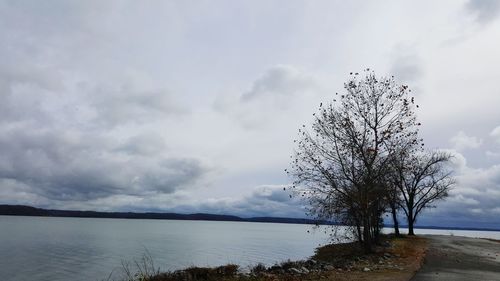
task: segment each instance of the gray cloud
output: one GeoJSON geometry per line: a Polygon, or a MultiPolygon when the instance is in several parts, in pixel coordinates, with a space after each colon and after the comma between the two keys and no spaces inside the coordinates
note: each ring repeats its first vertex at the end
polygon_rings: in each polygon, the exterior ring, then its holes
{"type": "Polygon", "coordinates": [[[476,21],[481,24],[486,24],[491,22],[496,19],[499,14],[500,10],[500,2],[495,0],[469,0],[465,6],[466,10],[473,15],[476,21]]]}
{"type": "Polygon", "coordinates": [[[419,82],[422,77],[424,73],[421,60],[417,53],[413,47],[404,46],[398,46],[395,51],[390,70],[390,74],[395,76],[396,79],[404,83],[410,83],[414,84],[419,82]]]}
{"type": "MultiPolygon", "coordinates": [[[[499,151],[496,133],[489,137],[484,133],[496,126],[498,97],[496,84],[498,53],[498,3],[486,1],[471,1],[466,4],[435,2],[432,10],[420,3],[393,2],[390,9],[376,4],[366,6],[366,11],[348,3],[304,5],[299,1],[290,9],[275,10],[280,5],[256,3],[242,7],[237,2],[227,1],[226,5],[194,5],[179,1],[159,2],[151,5],[136,1],[27,2],[23,1],[0,1],[0,185],[1,202],[74,209],[203,211],[256,215],[302,216],[302,206],[279,188],[288,181],[281,172],[287,165],[297,127],[309,121],[320,102],[327,102],[336,91],[340,92],[347,72],[368,65],[378,69],[387,69],[400,81],[418,89],[426,146],[447,148],[449,137],[461,130],[484,140],[477,149],[467,149],[456,165],[461,171],[461,182],[448,201],[438,205],[436,211],[455,215],[462,220],[481,219],[480,212],[491,214],[482,204],[494,210],[496,181],[494,173],[499,151]],[[457,31],[468,39],[442,48],[440,41],[457,31]],[[420,21],[424,12],[427,20],[420,21]]],[[[432,209],[428,217],[438,215],[432,209]]]]}
{"type": "Polygon", "coordinates": [[[228,114],[236,119],[246,128],[254,128],[264,126],[269,123],[269,119],[276,119],[306,104],[315,104],[320,94],[324,91],[319,82],[314,76],[289,65],[277,65],[266,69],[264,73],[252,83],[250,89],[238,95],[223,96],[219,96],[214,103],[214,109],[221,113],[228,114]]]}
{"type": "Polygon", "coordinates": [[[116,151],[132,155],[153,155],[158,154],[159,151],[164,151],[167,147],[165,141],[159,134],[153,133],[147,133],[143,134],[130,137],[125,143],[121,144],[115,149],[116,151]]]}
{"type": "Polygon", "coordinates": [[[199,160],[192,158],[181,158],[165,155],[165,151],[159,149],[155,155],[149,151],[133,150],[134,138],[127,141],[129,148],[127,152],[133,151],[133,153],[123,153],[123,149],[116,149],[116,144],[114,140],[101,135],[96,136],[90,133],[40,129],[27,127],[8,130],[3,130],[0,139],[0,179],[8,179],[30,187],[31,192],[40,196],[55,200],[86,200],[109,196],[115,194],[142,195],[164,193],[171,193],[195,183],[208,171],[199,160]]]}
{"type": "Polygon", "coordinates": [[[181,116],[189,112],[179,102],[175,101],[173,96],[169,91],[162,89],[157,90],[153,89],[134,89],[138,87],[129,82],[118,87],[114,88],[97,87],[93,92],[92,102],[91,105],[96,112],[95,121],[101,123],[106,126],[112,126],[123,125],[129,123],[136,123],[140,124],[157,119],[162,119],[166,117],[172,117],[181,116]]]}
{"type": "Polygon", "coordinates": [[[293,67],[284,65],[278,65],[268,69],[265,73],[252,84],[251,89],[243,94],[240,99],[243,102],[247,102],[261,98],[267,99],[270,98],[278,102],[286,103],[288,99],[295,95],[302,93],[310,88],[314,83],[312,77],[306,75],[293,67]]]}
{"type": "Polygon", "coordinates": [[[0,47],[0,146],[0,194],[4,203],[15,202],[25,204],[53,205],[63,201],[60,206],[76,202],[89,202],[119,196],[157,196],[161,194],[171,194],[191,187],[206,175],[209,169],[198,157],[170,150],[166,143],[165,134],[151,124],[165,123],[188,112],[176,99],[174,94],[152,78],[147,72],[128,67],[114,74],[100,68],[117,69],[109,66],[109,59],[100,57],[97,50],[107,44],[102,32],[91,25],[93,17],[102,14],[101,6],[89,5],[58,5],[55,10],[49,9],[49,5],[36,6],[2,2],[0,32],[5,41],[0,47]],[[90,57],[96,64],[87,64],[90,57]],[[58,17],[59,9],[66,10],[58,17]]]}
{"type": "Polygon", "coordinates": [[[283,189],[289,185],[263,185],[254,188],[252,192],[240,198],[221,198],[192,202],[188,204],[177,206],[172,210],[189,213],[198,212],[207,212],[221,214],[233,214],[245,217],[256,216],[296,217],[305,217],[306,208],[303,202],[296,197],[289,198],[290,192],[283,189]]]}
{"type": "Polygon", "coordinates": [[[457,184],[450,192],[450,197],[444,201],[437,204],[437,208],[428,210],[424,212],[420,221],[420,225],[438,225],[447,226],[460,225],[466,227],[486,227],[497,228],[498,208],[500,205],[500,165],[495,165],[485,168],[474,168],[468,167],[463,156],[459,152],[454,152],[456,165],[455,169],[457,184]]]}
{"type": "Polygon", "coordinates": [[[2,102],[0,104],[0,123],[19,121],[38,121],[48,123],[53,123],[53,118],[44,111],[44,108],[47,104],[46,98],[53,95],[54,91],[61,90],[62,85],[58,80],[58,74],[50,68],[39,67],[32,64],[28,65],[11,65],[0,62],[0,98],[2,102]]]}
{"type": "Polygon", "coordinates": [[[72,77],[76,74],[67,70],[63,73],[47,67],[41,67],[33,62],[19,65],[0,63],[0,169],[0,179],[3,201],[28,204],[64,201],[88,201],[117,195],[150,196],[147,194],[170,194],[193,185],[207,173],[207,167],[197,158],[169,153],[162,135],[127,129],[121,132],[112,132],[114,127],[124,128],[131,124],[153,123],[186,113],[172,98],[171,93],[160,90],[151,90],[151,86],[140,83],[133,77],[125,83],[118,82],[119,87],[105,86],[86,86],[72,77]]]}

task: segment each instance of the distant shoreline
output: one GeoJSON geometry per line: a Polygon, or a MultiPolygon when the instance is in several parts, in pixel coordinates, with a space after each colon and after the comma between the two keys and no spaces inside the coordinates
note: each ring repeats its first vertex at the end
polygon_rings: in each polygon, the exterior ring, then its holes
{"type": "MultiPolygon", "coordinates": [[[[15,216],[55,217],[95,218],[126,219],[144,219],[167,220],[183,220],[206,221],[220,221],[243,222],[275,223],[296,224],[323,225],[336,225],[332,222],[300,218],[272,217],[254,217],[244,218],[232,215],[224,215],[204,213],[185,214],[175,213],[169,213],[147,212],[142,213],[132,212],[108,212],[86,211],[64,210],[43,209],[25,205],[10,205],[4,204],[0,206],[0,215],[15,216]]],[[[498,232],[500,229],[471,227],[452,227],[430,226],[416,226],[416,229],[456,230],[473,231],[489,231],[498,232]]],[[[383,227],[390,228],[394,226],[386,223],[383,227]]],[[[406,225],[400,225],[400,228],[406,228],[406,225]]]]}
{"type": "Polygon", "coordinates": [[[0,215],[19,216],[55,217],[97,218],[126,219],[145,219],[168,220],[191,220],[214,221],[250,222],[273,223],[302,224],[329,225],[334,225],[331,222],[300,218],[266,217],[256,217],[244,218],[232,215],[225,215],[202,213],[187,214],[171,213],[143,212],[145,213],[127,212],[108,212],[86,211],[64,210],[56,210],[39,208],[23,205],[0,205],[0,215]]]}

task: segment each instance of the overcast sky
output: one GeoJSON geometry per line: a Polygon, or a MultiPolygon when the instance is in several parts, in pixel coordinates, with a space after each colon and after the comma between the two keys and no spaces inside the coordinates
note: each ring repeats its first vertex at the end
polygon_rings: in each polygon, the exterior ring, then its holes
{"type": "Polygon", "coordinates": [[[288,167],[297,130],[302,124],[309,124],[319,103],[331,101],[334,93],[342,91],[349,72],[372,68],[379,75],[391,75],[412,88],[421,109],[418,113],[427,147],[454,152],[458,183],[448,200],[425,214],[420,224],[452,224],[493,227],[500,225],[500,38],[500,0],[454,1],[65,1],[0,1],[0,203],[23,204],[49,208],[130,211],[210,212],[250,216],[305,216],[301,204],[281,189],[291,181],[282,170],[288,167]]]}

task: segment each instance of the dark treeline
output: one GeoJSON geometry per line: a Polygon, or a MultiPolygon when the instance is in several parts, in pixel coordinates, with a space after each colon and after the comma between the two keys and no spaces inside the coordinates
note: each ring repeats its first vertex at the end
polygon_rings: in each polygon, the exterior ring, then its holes
{"type": "Polygon", "coordinates": [[[0,215],[27,216],[61,217],[103,218],[141,219],[157,219],[180,220],[195,220],[218,221],[260,222],[279,223],[308,224],[332,224],[326,221],[318,221],[309,219],[293,218],[269,217],[258,217],[244,218],[236,216],[201,213],[190,214],[168,213],[144,212],[146,213],[124,212],[107,212],[85,211],[63,210],[55,210],[38,208],[22,205],[0,205],[0,215]]]}
{"type": "MultiPolygon", "coordinates": [[[[269,223],[313,224],[330,225],[335,225],[335,223],[324,221],[317,221],[309,219],[277,217],[260,217],[242,218],[237,216],[227,215],[220,215],[203,213],[193,214],[163,213],[157,213],[111,212],[80,211],[62,210],[51,210],[22,205],[0,205],[0,215],[23,216],[63,217],[99,218],[135,219],[154,219],[177,220],[195,220],[218,221],[260,222],[269,223]]],[[[500,228],[463,227],[459,227],[453,226],[447,227],[421,225],[414,227],[418,229],[433,229],[456,230],[500,231],[500,228]]],[[[384,227],[393,227],[393,224],[384,224],[384,227]]],[[[407,224],[403,224],[399,227],[406,228],[407,224]]]]}

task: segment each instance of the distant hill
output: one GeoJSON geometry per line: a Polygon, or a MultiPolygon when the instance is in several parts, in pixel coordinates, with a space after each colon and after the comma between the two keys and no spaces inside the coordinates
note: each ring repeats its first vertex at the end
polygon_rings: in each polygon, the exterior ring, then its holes
{"type": "Polygon", "coordinates": [[[262,217],[242,218],[237,216],[227,215],[222,215],[202,213],[189,214],[167,213],[163,213],[147,212],[143,213],[127,212],[107,212],[85,211],[61,210],[55,210],[38,208],[22,205],[0,205],[0,215],[25,216],[63,217],[105,218],[139,219],[157,219],[180,220],[195,220],[218,221],[230,221],[253,222],[283,223],[304,224],[332,224],[325,221],[319,221],[308,219],[291,218],[271,217],[262,217]]]}
{"type": "MultiPolygon", "coordinates": [[[[0,205],[0,215],[25,216],[63,217],[101,218],[139,219],[154,219],[177,220],[193,220],[216,221],[256,222],[269,223],[304,224],[333,225],[334,223],[326,221],[321,221],[299,218],[273,217],[254,217],[246,218],[230,215],[223,215],[202,213],[188,214],[147,212],[143,213],[127,212],[103,212],[87,211],[57,210],[45,209],[22,205],[0,205]]],[[[500,229],[496,228],[464,227],[459,227],[447,226],[443,227],[435,226],[425,226],[421,225],[414,227],[420,229],[433,229],[456,230],[500,231],[500,229]]],[[[392,224],[385,224],[384,226],[389,228],[393,227],[392,224]]],[[[408,227],[403,224],[400,228],[408,227]]]]}

